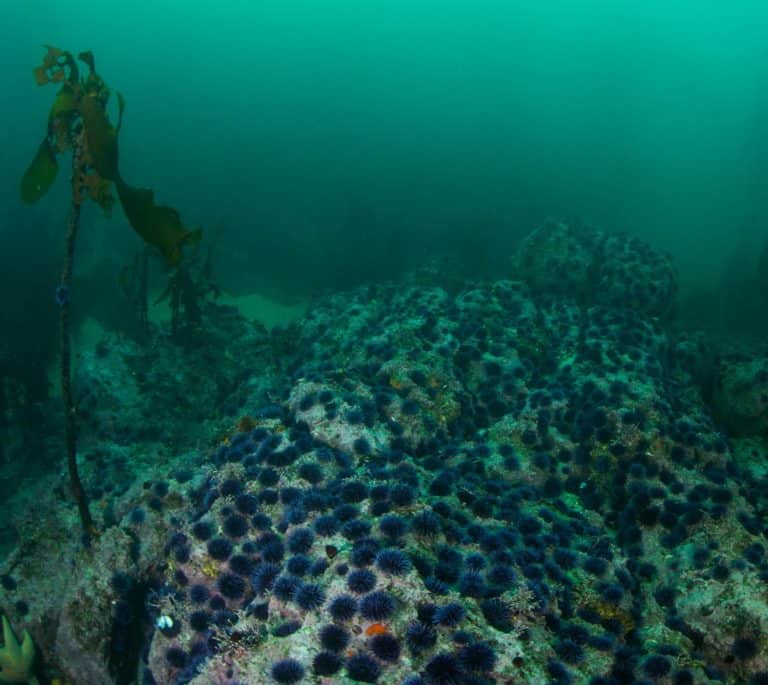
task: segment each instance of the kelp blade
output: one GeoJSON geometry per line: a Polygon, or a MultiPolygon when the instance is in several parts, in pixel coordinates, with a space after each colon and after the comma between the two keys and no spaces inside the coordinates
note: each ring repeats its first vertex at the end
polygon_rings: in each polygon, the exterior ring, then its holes
{"type": "Polygon", "coordinates": [[[46,194],[57,177],[58,167],[53,151],[46,137],[40,145],[36,155],[23,175],[21,185],[21,192],[22,200],[26,203],[33,203],[46,194]]]}
{"type": "Polygon", "coordinates": [[[193,244],[199,241],[201,233],[200,229],[192,231],[184,227],[177,211],[171,207],[155,204],[153,192],[149,189],[131,187],[119,178],[116,183],[119,199],[130,224],[143,240],[159,249],[169,264],[173,266],[178,264],[181,258],[181,247],[186,244],[193,244]]]}

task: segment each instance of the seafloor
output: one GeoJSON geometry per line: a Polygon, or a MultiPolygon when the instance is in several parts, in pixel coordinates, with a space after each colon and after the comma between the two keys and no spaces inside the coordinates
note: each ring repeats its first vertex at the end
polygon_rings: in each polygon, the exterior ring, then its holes
{"type": "MultiPolygon", "coordinates": [[[[508,280],[469,282],[451,276],[445,265],[430,265],[397,281],[318,298],[301,321],[269,331],[214,301],[205,304],[202,323],[180,344],[164,326],[154,326],[147,343],[110,334],[76,360],[81,465],[100,535],[84,542],[61,465],[43,473],[6,504],[17,544],[2,564],[2,609],[19,637],[27,629],[36,647],[35,673],[39,683],[202,685],[367,683],[425,685],[768,683],[768,597],[766,440],[768,436],[768,355],[715,348],[675,324],[676,277],[673,260],[635,239],[550,223],[530,235],[510,260],[508,280]]],[[[62,440],[53,400],[49,443],[62,440]]]]}

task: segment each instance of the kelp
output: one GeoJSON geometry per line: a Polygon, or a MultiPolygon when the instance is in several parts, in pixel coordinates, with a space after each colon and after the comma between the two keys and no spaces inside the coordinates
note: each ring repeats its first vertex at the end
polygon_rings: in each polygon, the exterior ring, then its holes
{"type": "Polygon", "coordinates": [[[172,265],[177,265],[181,258],[181,248],[186,244],[196,244],[201,238],[201,229],[189,230],[184,227],[177,211],[173,208],[155,203],[153,193],[150,189],[130,187],[118,178],[116,184],[119,198],[126,216],[136,232],[148,243],[160,249],[167,262],[172,265]]]}
{"type": "Polygon", "coordinates": [[[118,109],[117,125],[112,125],[107,110],[111,91],[96,71],[94,55],[90,52],[79,53],[78,58],[87,68],[87,75],[81,77],[77,62],[70,52],[46,45],[47,50],[40,65],[33,72],[38,85],[61,84],[49,113],[46,135],[21,181],[21,197],[24,202],[33,203],[45,195],[57,178],[57,155],[69,150],[76,156],[72,181],[72,200],[79,205],[88,197],[109,213],[114,203],[113,186],[130,225],[143,240],[160,251],[169,265],[177,266],[181,259],[183,246],[200,241],[201,229],[189,230],[183,225],[179,213],[173,208],[155,203],[153,190],[130,186],[122,177],[119,170],[119,136],[125,104],[122,94],[117,93],[118,109]]]}
{"type": "Polygon", "coordinates": [[[200,260],[200,255],[198,250],[187,260],[175,270],[169,279],[166,288],[156,300],[155,305],[167,301],[171,311],[171,328],[172,336],[178,339],[183,331],[193,332],[199,330],[202,325],[202,304],[206,297],[218,298],[222,292],[214,280],[213,271],[213,252],[210,245],[204,260],[200,260]],[[185,315],[182,320],[182,307],[185,315]]]}
{"type": "MultiPolygon", "coordinates": [[[[146,243],[159,249],[168,264],[181,271],[182,246],[199,241],[200,232],[185,229],[176,209],[156,204],[151,190],[130,187],[119,172],[119,136],[125,104],[121,94],[117,94],[118,110],[117,125],[112,125],[107,110],[111,91],[96,71],[94,55],[89,52],[80,53],[77,59],[86,66],[87,75],[82,76],[76,59],[67,51],[48,46],[41,64],[33,71],[37,85],[58,84],[59,88],[48,115],[46,135],[21,180],[21,197],[24,202],[33,203],[45,195],[55,181],[58,172],[57,155],[71,150],[71,204],[65,241],[64,260],[56,296],[59,312],[60,375],[65,422],[65,448],[71,490],[77,506],[86,541],[98,533],[88,505],[88,497],[79,475],[77,455],[77,409],[72,384],[72,363],[70,325],[70,298],[76,239],[79,230],[82,204],[88,197],[109,213],[114,203],[113,187],[130,224],[146,243]]],[[[144,290],[144,321],[146,325],[146,290],[144,290]]]]}
{"type": "Polygon", "coordinates": [[[146,339],[149,333],[148,295],[149,287],[149,250],[145,247],[142,251],[134,255],[131,263],[125,265],[119,272],[118,283],[121,292],[131,305],[136,317],[141,336],[146,339]]]}
{"type": "Polygon", "coordinates": [[[58,166],[55,155],[47,137],[40,144],[36,155],[22,178],[21,188],[22,200],[26,203],[33,203],[46,194],[55,181],[58,171],[58,166]]]}

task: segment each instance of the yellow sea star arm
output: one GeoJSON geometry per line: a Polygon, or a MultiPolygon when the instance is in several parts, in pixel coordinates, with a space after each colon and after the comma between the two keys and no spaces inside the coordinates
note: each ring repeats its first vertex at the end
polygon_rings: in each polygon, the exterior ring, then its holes
{"type": "Polygon", "coordinates": [[[34,644],[28,631],[24,631],[20,645],[6,617],[2,616],[3,645],[0,649],[0,682],[9,683],[27,683],[27,685],[37,685],[38,681],[31,672],[35,651],[34,644]]]}

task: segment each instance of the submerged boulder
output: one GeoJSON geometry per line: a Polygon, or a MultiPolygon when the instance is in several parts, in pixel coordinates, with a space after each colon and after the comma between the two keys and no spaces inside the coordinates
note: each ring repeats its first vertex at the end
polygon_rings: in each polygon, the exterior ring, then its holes
{"type": "Polygon", "coordinates": [[[533,231],[522,241],[514,258],[515,275],[525,281],[536,296],[562,297],[588,304],[597,304],[631,309],[649,316],[663,316],[672,312],[677,291],[677,278],[676,269],[670,256],[658,251],[639,239],[620,234],[611,234],[549,220],[541,227],[533,231]]]}

